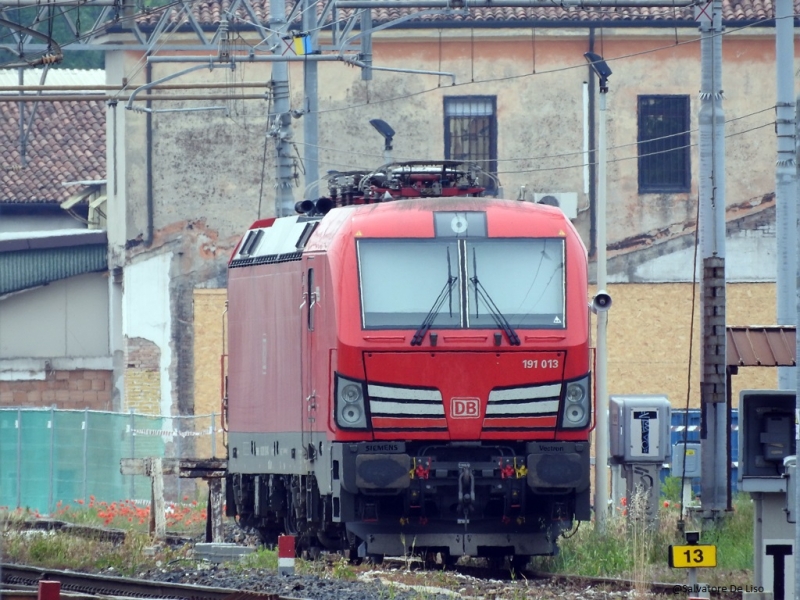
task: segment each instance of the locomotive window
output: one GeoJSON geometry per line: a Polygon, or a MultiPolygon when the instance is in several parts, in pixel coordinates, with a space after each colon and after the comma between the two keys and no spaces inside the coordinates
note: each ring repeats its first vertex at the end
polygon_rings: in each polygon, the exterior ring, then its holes
{"type": "Polygon", "coordinates": [[[461,324],[458,250],[456,241],[446,242],[438,240],[359,240],[358,253],[361,282],[362,310],[362,321],[365,328],[417,328],[430,312],[437,299],[442,295],[443,301],[434,322],[436,327],[458,328],[461,324]],[[448,286],[448,278],[455,278],[453,285],[448,286]]]}
{"type": "Polygon", "coordinates": [[[496,324],[490,307],[476,288],[475,278],[487,295],[513,328],[561,328],[565,327],[564,262],[564,242],[560,239],[494,239],[467,243],[466,269],[468,274],[467,310],[467,326],[471,328],[495,328],[496,324]]]}
{"type": "Polygon", "coordinates": [[[362,321],[364,328],[419,328],[426,318],[433,318],[433,328],[497,328],[492,311],[496,308],[515,329],[565,328],[564,240],[560,239],[488,239],[449,241],[439,239],[421,240],[358,240],[358,247],[361,293],[362,321]],[[487,299],[495,304],[489,307],[487,299]]]}
{"type": "Polygon", "coordinates": [[[308,304],[307,323],[308,331],[314,331],[314,308],[317,299],[316,296],[314,274],[314,269],[309,267],[307,277],[307,300],[308,304]]]}
{"type": "Polygon", "coordinates": [[[255,250],[264,234],[264,230],[260,229],[256,231],[250,231],[240,249],[239,256],[250,256],[255,250]]]}

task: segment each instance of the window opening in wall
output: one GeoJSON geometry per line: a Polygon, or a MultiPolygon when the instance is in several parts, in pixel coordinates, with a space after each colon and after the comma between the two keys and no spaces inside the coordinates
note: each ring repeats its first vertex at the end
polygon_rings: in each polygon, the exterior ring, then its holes
{"type": "MultiPolygon", "coordinates": [[[[454,96],[444,98],[445,158],[451,160],[462,160],[476,163],[486,171],[495,175],[497,171],[497,137],[496,96],[454,96]]],[[[480,185],[490,192],[496,191],[496,180],[486,175],[481,175],[480,185]]]]}
{"type": "Polygon", "coordinates": [[[638,180],[639,193],[689,192],[691,187],[690,156],[690,104],[688,95],[645,95],[638,97],[638,180]]]}

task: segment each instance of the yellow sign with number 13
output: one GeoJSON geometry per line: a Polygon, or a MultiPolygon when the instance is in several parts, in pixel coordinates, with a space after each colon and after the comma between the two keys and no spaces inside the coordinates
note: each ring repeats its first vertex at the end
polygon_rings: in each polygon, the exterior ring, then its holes
{"type": "Polygon", "coordinates": [[[717,566],[716,546],[712,545],[671,545],[669,548],[669,566],[675,568],[708,568],[717,566]]]}

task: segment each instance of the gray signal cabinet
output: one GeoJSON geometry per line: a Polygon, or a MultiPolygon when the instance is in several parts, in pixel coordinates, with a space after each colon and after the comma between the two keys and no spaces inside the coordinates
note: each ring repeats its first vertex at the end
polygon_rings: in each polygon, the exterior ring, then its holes
{"type": "Polygon", "coordinates": [[[763,492],[778,491],[785,491],[784,470],[784,459],[795,454],[795,391],[755,390],[744,390],[740,392],[739,415],[739,466],[738,475],[742,490],[763,492]]]}
{"type": "Polygon", "coordinates": [[[609,428],[610,454],[617,462],[628,463],[659,463],[669,462],[671,453],[670,434],[671,408],[667,397],[659,395],[624,396],[610,396],[609,401],[609,428]]]}
{"type": "Polygon", "coordinates": [[[688,479],[702,477],[701,452],[701,444],[697,442],[679,442],[673,446],[671,473],[672,477],[684,477],[688,479]]]}
{"type": "Polygon", "coordinates": [[[749,492],[754,503],[754,585],[763,588],[775,598],[791,598],[794,590],[795,530],[795,464],[796,460],[795,421],[796,396],[794,391],[760,390],[742,390],[739,396],[739,462],[738,477],[741,491],[749,492]]]}

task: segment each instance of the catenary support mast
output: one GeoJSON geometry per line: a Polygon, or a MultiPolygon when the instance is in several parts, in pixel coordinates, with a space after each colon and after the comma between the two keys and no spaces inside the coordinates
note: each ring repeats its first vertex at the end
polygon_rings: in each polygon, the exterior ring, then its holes
{"type": "MultiPolygon", "coordinates": [[[[288,75],[288,61],[275,61],[272,66],[272,103],[269,116],[270,122],[269,134],[275,140],[276,160],[275,206],[275,216],[287,216],[294,213],[292,186],[293,181],[292,136],[288,75]]],[[[272,53],[281,56],[286,43],[282,38],[287,28],[285,17],[285,0],[270,0],[270,28],[273,32],[270,40],[272,53]]]]}
{"type": "Polygon", "coordinates": [[[726,368],[725,271],[725,200],[724,113],[722,105],[722,0],[713,0],[710,5],[711,19],[700,19],[701,43],[701,83],[699,121],[700,170],[699,174],[700,210],[699,218],[701,253],[701,325],[702,353],[700,389],[702,416],[701,434],[702,460],[701,502],[704,517],[713,518],[728,507],[727,410],[726,368]]]}
{"type": "MultiPolygon", "coordinates": [[[[797,179],[795,159],[794,114],[795,109],[794,76],[794,13],[792,0],[775,0],[776,69],[777,92],[776,101],[776,121],[777,143],[776,178],[777,276],[777,324],[782,325],[794,325],[796,321],[796,279],[797,267],[795,251],[796,244],[797,190],[797,179]]],[[[779,389],[788,390],[795,389],[796,381],[795,369],[790,367],[778,367],[779,389]]]]}

